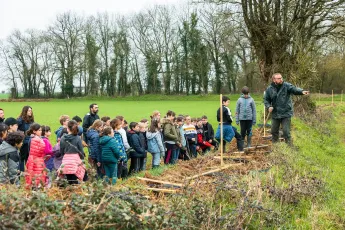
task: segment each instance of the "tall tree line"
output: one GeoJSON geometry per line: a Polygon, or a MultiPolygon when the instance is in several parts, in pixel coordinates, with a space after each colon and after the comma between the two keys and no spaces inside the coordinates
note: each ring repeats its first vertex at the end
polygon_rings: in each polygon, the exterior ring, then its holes
{"type": "Polygon", "coordinates": [[[107,13],[84,17],[72,12],[66,12],[57,16],[54,22],[42,31],[30,29],[23,32],[15,31],[5,40],[0,42],[0,65],[2,77],[14,90],[16,95],[21,91],[25,97],[52,97],[57,96],[66,97],[92,95],[120,96],[163,93],[168,94],[197,94],[237,92],[241,86],[248,85],[253,91],[263,89],[273,72],[282,72],[291,80],[304,86],[325,91],[330,82],[345,82],[343,74],[339,68],[343,68],[344,52],[344,39],[340,36],[344,32],[341,12],[343,1],[308,0],[304,1],[273,1],[243,0],[239,1],[217,0],[206,0],[195,4],[190,4],[182,9],[164,6],[157,6],[126,17],[107,13]],[[330,71],[329,61],[331,56],[339,64],[332,66],[338,70],[330,71]],[[325,51],[325,44],[330,44],[325,51]]]}

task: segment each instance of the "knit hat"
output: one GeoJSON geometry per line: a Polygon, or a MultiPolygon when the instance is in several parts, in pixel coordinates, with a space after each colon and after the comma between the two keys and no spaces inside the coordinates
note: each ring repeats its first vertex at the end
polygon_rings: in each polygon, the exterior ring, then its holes
{"type": "Polygon", "coordinates": [[[7,118],[4,123],[9,126],[13,125],[18,124],[17,119],[16,119],[12,117],[8,118],[7,118]]]}

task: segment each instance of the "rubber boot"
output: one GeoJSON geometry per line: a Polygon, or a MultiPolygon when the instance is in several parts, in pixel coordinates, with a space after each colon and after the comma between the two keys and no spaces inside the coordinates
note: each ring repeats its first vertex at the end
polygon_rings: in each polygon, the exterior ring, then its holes
{"type": "Polygon", "coordinates": [[[242,138],[241,140],[237,140],[237,147],[238,151],[243,151],[244,149],[244,141],[242,138]]]}
{"type": "Polygon", "coordinates": [[[247,136],[247,147],[251,147],[251,139],[252,137],[251,136],[247,136]]]}

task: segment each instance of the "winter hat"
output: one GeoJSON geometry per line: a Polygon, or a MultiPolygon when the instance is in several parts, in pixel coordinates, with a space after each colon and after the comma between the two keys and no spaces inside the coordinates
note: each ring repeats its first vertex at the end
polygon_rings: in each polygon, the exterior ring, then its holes
{"type": "Polygon", "coordinates": [[[15,118],[11,117],[9,118],[7,118],[4,123],[9,126],[13,125],[18,124],[17,120],[15,118]]]}

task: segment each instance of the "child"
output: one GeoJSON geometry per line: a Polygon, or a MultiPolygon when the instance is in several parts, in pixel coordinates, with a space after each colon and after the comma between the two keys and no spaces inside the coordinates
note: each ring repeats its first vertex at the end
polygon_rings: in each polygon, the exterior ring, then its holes
{"type": "Polygon", "coordinates": [[[146,134],[148,147],[148,151],[152,154],[152,168],[156,168],[159,167],[160,163],[160,158],[164,156],[165,155],[165,151],[164,147],[160,130],[160,119],[158,118],[153,118],[151,122],[151,126],[146,134]]]}
{"type": "Polygon", "coordinates": [[[59,169],[61,165],[63,157],[60,153],[60,141],[62,136],[66,134],[68,134],[67,128],[64,128],[60,133],[60,135],[58,139],[58,141],[54,146],[52,152],[53,150],[53,159],[54,169],[55,171],[59,169]]]}
{"type": "Polygon", "coordinates": [[[247,147],[251,147],[252,127],[252,126],[256,124],[256,106],[254,100],[249,94],[249,89],[246,85],[242,89],[242,94],[240,98],[238,100],[236,106],[236,122],[237,126],[240,122],[242,140],[243,139],[244,141],[246,134],[247,136],[247,147]]]}
{"type": "Polygon", "coordinates": [[[130,148],[127,137],[126,130],[123,129],[124,125],[124,117],[120,115],[115,118],[118,119],[122,122],[121,128],[118,130],[117,130],[121,135],[125,149],[126,149],[126,151],[130,148]]]}
{"type": "Polygon", "coordinates": [[[0,145],[7,136],[8,132],[8,126],[6,124],[2,123],[0,123],[0,145]]]}
{"type": "Polygon", "coordinates": [[[215,139],[214,141],[214,130],[211,124],[209,122],[208,124],[208,119],[206,115],[203,115],[201,119],[202,119],[203,129],[205,138],[207,142],[208,142],[216,148],[213,149],[218,150],[218,143],[215,139]]]}
{"type": "MultiPolygon", "coordinates": [[[[235,127],[232,126],[232,118],[230,109],[228,107],[230,100],[227,96],[223,96],[222,98],[223,116],[223,143],[223,149],[225,152],[226,143],[229,142],[229,144],[234,136],[237,140],[237,147],[239,151],[243,151],[243,144],[241,136],[237,131],[235,127]]],[[[218,142],[220,143],[220,125],[219,125],[216,132],[216,136],[215,136],[218,142]]],[[[220,107],[217,111],[217,121],[220,122],[220,107]]]]}
{"type": "Polygon", "coordinates": [[[53,148],[49,140],[49,138],[51,135],[51,130],[49,126],[44,126],[44,125],[41,127],[42,131],[42,140],[44,141],[45,145],[45,165],[46,167],[49,171],[48,175],[49,181],[48,187],[51,187],[52,177],[52,172],[54,168],[54,157],[53,148]]]}
{"type": "Polygon", "coordinates": [[[190,156],[194,157],[197,157],[196,147],[197,135],[195,127],[191,122],[191,117],[188,115],[186,115],[185,118],[185,123],[183,126],[183,131],[185,135],[187,148],[192,155],[190,156]]]}
{"type": "MultiPolygon", "coordinates": [[[[83,129],[81,125],[82,121],[82,120],[79,116],[75,116],[71,119],[77,122],[78,126],[78,136],[82,136],[83,132],[83,129]]],[[[84,147],[86,147],[85,145],[84,147]]]]}
{"type": "Polygon", "coordinates": [[[20,149],[23,142],[25,135],[21,132],[10,132],[7,137],[5,141],[0,145],[0,183],[9,183],[13,184],[17,182],[19,182],[18,170],[20,157],[19,154],[19,149],[20,149]]]}
{"type": "MultiPolygon", "coordinates": [[[[138,123],[139,127],[139,133],[138,133],[141,143],[141,144],[145,149],[146,151],[147,149],[147,143],[146,134],[147,128],[146,123],[140,122],[138,123]]],[[[143,163],[144,167],[143,170],[146,170],[146,162],[147,158],[144,159],[144,165],[143,163]]]]}
{"type": "Polygon", "coordinates": [[[8,130],[9,134],[11,132],[17,132],[18,128],[18,123],[16,119],[12,117],[10,117],[6,119],[4,123],[8,126],[8,130]]]}
{"type": "Polygon", "coordinates": [[[142,171],[144,167],[144,160],[147,156],[147,152],[144,147],[144,146],[141,145],[140,139],[138,134],[139,130],[139,126],[137,122],[131,122],[129,126],[130,130],[127,134],[128,136],[128,140],[130,145],[134,150],[135,151],[131,153],[129,157],[131,158],[131,163],[129,173],[130,174],[137,172],[142,171]]]}
{"type": "Polygon", "coordinates": [[[60,133],[63,128],[67,128],[67,125],[69,121],[69,116],[67,115],[61,115],[59,119],[59,121],[61,125],[55,132],[56,136],[56,140],[57,142],[59,135],[60,137],[60,133]]]}
{"type": "MultiPolygon", "coordinates": [[[[22,109],[21,113],[17,120],[18,124],[18,130],[24,132],[24,134],[26,134],[30,127],[30,125],[34,123],[34,116],[33,112],[32,107],[28,106],[24,106],[22,109]]],[[[24,172],[24,168],[25,164],[27,161],[29,153],[29,146],[28,148],[30,138],[29,136],[25,136],[22,147],[21,146],[20,153],[20,170],[24,172]]]]}
{"type": "Polygon", "coordinates": [[[176,162],[178,161],[182,146],[182,141],[183,141],[180,129],[181,128],[183,124],[183,120],[181,121],[177,121],[177,118],[174,118],[174,127],[176,130],[177,135],[178,139],[176,146],[177,144],[175,159],[175,161],[174,163],[178,163],[176,162]]]}
{"type": "Polygon", "coordinates": [[[205,141],[205,137],[204,133],[202,120],[201,118],[197,118],[197,123],[196,127],[197,135],[197,150],[199,150],[203,152],[204,153],[209,152],[211,147],[212,147],[211,143],[210,143],[207,141],[205,141]]]}
{"type": "Polygon", "coordinates": [[[125,119],[123,125],[123,128],[127,133],[128,129],[128,123],[125,119]]]}
{"type": "Polygon", "coordinates": [[[154,110],[156,111],[153,111],[152,115],[150,116],[151,120],[155,118],[159,119],[160,121],[161,116],[160,112],[158,110],[154,110]]]}
{"type": "Polygon", "coordinates": [[[89,155],[88,160],[91,166],[96,170],[97,174],[97,178],[101,178],[103,177],[101,167],[101,148],[99,144],[100,131],[101,133],[103,126],[103,121],[102,121],[98,119],[94,121],[94,122],[89,128],[87,132],[86,131],[86,136],[87,144],[89,148],[89,155]]]}
{"type": "Polygon", "coordinates": [[[178,157],[177,152],[178,146],[181,144],[176,132],[176,129],[174,124],[175,114],[174,112],[169,110],[166,115],[166,117],[163,121],[163,134],[164,140],[167,150],[164,160],[165,164],[175,164],[177,160],[178,157]]]}
{"type": "Polygon", "coordinates": [[[46,157],[45,150],[45,144],[41,137],[42,135],[42,130],[40,125],[36,123],[33,123],[27,132],[27,136],[30,136],[31,138],[29,142],[29,155],[28,160],[26,164],[27,172],[25,176],[26,187],[29,188],[33,186],[37,188],[41,185],[44,186],[48,185],[48,180],[47,173],[44,161],[46,157]]]}
{"type": "Polygon", "coordinates": [[[59,155],[63,157],[61,166],[58,170],[59,177],[60,176],[66,175],[69,184],[79,184],[78,180],[83,181],[87,180],[86,168],[82,161],[85,157],[83,150],[82,141],[78,134],[78,124],[74,120],[68,121],[67,128],[68,134],[62,135],[60,142],[60,153],[59,155]]]}
{"type": "Polygon", "coordinates": [[[124,178],[123,179],[127,178],[128,174],[128,170],[127,161],[128,161],[126,151],[121,133],[118,131],[122,129],[122,123],[123,123],[120,119],[114,118],[116,119],[111,120],[110,124],[114,131],[114,138],[116,141],[118,145],[120,154],[120,157],[118,161],[117,171],[117,175],[118,179],[124,178]]]}
{"type": "Polygon", "coordinates": [[[119,143],[114,139],[114,132],[112,128],[108,126],[103,129],[101,139],[100,137],[99,143],[101,147],[102,150],[101,155],[102,163],[104,167],[105,173],[106,178],[105,179],[108,183],[110,179],[110,184],[115,184],[117,179],[117,165],[118,161],[120,158],[120,151],[121,147],[119,147],[119,143]]]}
{"type": "Polygon", "coordinates": [[[183,129],[184,121],[184,117],[183,115],[179,115],[176,120],[178,127],[179,127],[179,131],[181,136],[181,142],[180,153],[181,159],[185,160],[189,160],[190,158],[189,153],[187,151],[187,144],[185,134],[183,129]]]}
{"type": "Polygon", "coordinates": [[[101,122],[102,120],[105,126],[110,126],[110,122],[111,120],[109,116],[105,116],[101,118],[101,122]]]}

